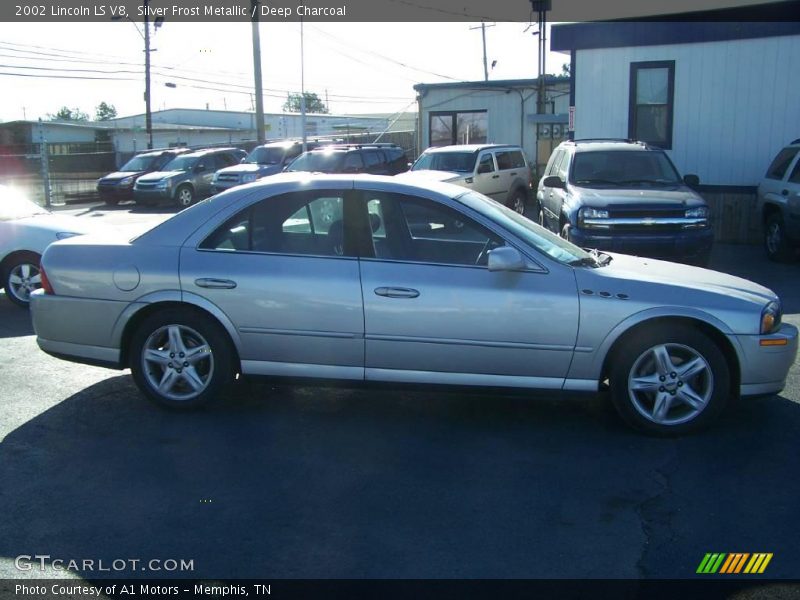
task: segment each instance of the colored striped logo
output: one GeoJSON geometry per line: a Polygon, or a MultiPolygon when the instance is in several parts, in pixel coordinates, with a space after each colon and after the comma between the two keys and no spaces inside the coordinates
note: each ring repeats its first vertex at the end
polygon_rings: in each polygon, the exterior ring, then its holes
{"type": "Polygon", "coordinates": [[[703,559],[697,569],[696,573],[701,574],[762,574],[773,557],[773,553],[706,553],[703,559]]]}

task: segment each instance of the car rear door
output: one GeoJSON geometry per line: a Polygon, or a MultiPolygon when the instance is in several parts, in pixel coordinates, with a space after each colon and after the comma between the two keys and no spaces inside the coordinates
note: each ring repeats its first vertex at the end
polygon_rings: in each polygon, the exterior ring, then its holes
{"type": "Polygon", "coordinates": [[[240,355],[244,372],[252,374],[362,379],[364,354],[363,313],[358,261],[345,235],[351,182],[342,181],[339,187],[290,193],[266,198],[219,219],[213,225],[204,227],[189,239],[182,249],[180,275],[182,294],[228,318],[240,341],[240,355]]]}
{"type": "Polygon", "coordinates": [[[360,262],[365,324],[365,376],[367,380],[415,381],[450,384],[527,386],[555,389],[562,387],[573,355],[578,326],[578,302],[574,276],[569,267],[558,265],[548,270],[530,260],[529,270],[522,272],[490,272],[487,267],[487,251],[509,242],[443,200],[390,193],[388,186],[356,182],[372,224],[372,256],[362,256],[360,262]]]}
{"type": "Polygon", "coordinates": [[[489,150],[479,153],[475,173],[473,177],[474,181],[471,187],[476,191],[500,202],[505,202],[505,192],[500,174],[497,169],[494,153],[489,150]]]}

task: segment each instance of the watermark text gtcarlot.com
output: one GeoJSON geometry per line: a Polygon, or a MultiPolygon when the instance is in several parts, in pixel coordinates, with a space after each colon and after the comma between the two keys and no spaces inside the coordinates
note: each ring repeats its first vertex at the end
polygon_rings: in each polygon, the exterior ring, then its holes
{"type": "Polygon", "coordinates": [[[165,558],[151,559],[128,558],[104,559],[67,559],[53,558],[49,555],[19,555],[14,560],[14,567],[20,571],[45,571],[48,567],[54,571],[107,572],[145,571],[160,572],[190,572],[194,570],[194,560],[165,558]]]}

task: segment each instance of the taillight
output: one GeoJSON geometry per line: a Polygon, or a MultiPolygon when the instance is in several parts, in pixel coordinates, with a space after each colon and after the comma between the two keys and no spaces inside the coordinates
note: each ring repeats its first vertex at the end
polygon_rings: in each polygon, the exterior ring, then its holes
{"type": "Polygon", "coordinates": [[[39,268],[41,283],[41,287],[44,291],[45,294],[54,294],[53,289],[46,275],[46,273],[42,265],[40,263],[39,268]]]}

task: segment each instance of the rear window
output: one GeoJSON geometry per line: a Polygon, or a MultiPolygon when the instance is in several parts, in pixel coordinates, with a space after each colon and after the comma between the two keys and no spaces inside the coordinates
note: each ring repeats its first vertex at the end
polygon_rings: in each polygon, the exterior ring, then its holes
{"type": "Polygon", "coordinates": [[[766,178],[779,180],[783,179],[785,173],[794,158],[800,150],[800,148],[794,147],[787,147],[780,151],[767,170],[766,178]]]}

